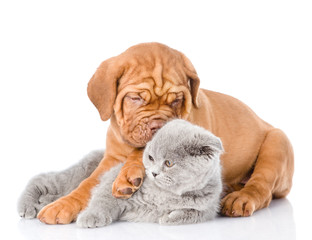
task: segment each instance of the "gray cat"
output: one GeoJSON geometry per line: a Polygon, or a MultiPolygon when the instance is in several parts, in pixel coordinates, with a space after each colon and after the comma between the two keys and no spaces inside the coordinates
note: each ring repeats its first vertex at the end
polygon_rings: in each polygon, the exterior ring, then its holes
{"type": "MultiPolygon", "coordinates": [[[[147,177],[141,189],[129,200],[118,200],[111,197],[111,185],[118,173],[121,165],[109,171],[102,177],[101,184],[95,189],[88,208],[80,216],[78,222],[79,226],[92,227],[108,224],[101,223],[105,217],[105,210],[117,203],[124,206],[125,212],[119,216],[117,211],[113,219],[122,219],[130,221],[150,221],[170,224],[164,220],[171,210],[175,210],[170,217],[182,212],[180,204],[190,211],[186,214],[209,211],[198,215],[196,219],[181,219],[171,224],[201,221],[212,218],[217,211],[221,185],[219,157],[222,151],[222,146],[220,140],[207,131],[182,120],[174,120],[160,130],[146,148],[144,155],[144,161],[147,171],[147,177]],[[92,216],[92,206],[98,201],[105,204],[97,195],[104,195],[109,201],[105,207],[101,208],[101,217],[92,216]],[[169,184],[178,172],[181,179],[180,184],[169,184]],[[160,163],[165,155],[167,161],[161,174],[161,167],[157,167],[156,163],[160,163]],[[160,200],[160,206],[168,208],[163,215],[159,213],[166,210],[156,208],[156,199],[160,200]],[[171,171],[166,165],[175,163],[176,169],[172,167],[171,171]],[[165,177],[166,172],[172,175],[165,177]],[[159,215],[164,217],[161,221],[159,215]],[[153,172],[156,177],[154,182],[153,172]],[[150,158],[154,158],[154,163],[150,158]],[[205,177],[205,173],[210,176],[205,177]],[[195,183],[200,180],[200,184],[195,183]],[[136,211],[137,207],[141,211],[136,211]],[[152,199],[149,203],[148,199],[152,199]]],[[[18,212],[21,217],[30,218],[35,218],[37,214],[44,206],[69,193],[77,187],[81,181],[88,177],[98,165],[105,151],[94,151],[87,155],[77,164],[61,172],[44,173],[34,177],[27,185],[18,202],[18,212]]],[[[111,215],[107,216],[110,220],[111,215]]]]}
{"type": "Polygon", "coordinates": [[[214,218],[219,209],[220,194],[222,190],[221,173],[221,169],[219,157],[223,150],[221,140],[206,130],[183,120],[173,120],[168,123],[158,131],[150,142],[146,146],[143,156],[143,161],[146,171],[147,176],[139,190],[129,199],[117,199],[112,196],[112,183],[117,176],[122,165],[118,165],[102,176],[99,185],[94,189],[87,208],[78,216],[77,223],[80,227],[99,227],[107,225],[118,219],[135,222],[154,222],[168,225],[193,223],[202,222],[214,218]]]}

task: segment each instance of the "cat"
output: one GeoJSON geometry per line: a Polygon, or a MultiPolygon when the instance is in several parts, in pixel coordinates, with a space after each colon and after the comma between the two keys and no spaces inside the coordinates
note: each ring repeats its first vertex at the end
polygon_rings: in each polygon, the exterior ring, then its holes
{"type": "MultiPolygon", "coordinates": [[[[213,218],[218,209],[218,205],[217,201],[221,187],[221,181],[219,160],[219,156],[222,152],[222,145],[220,140],[207,131],[182,120],[173,120],[160,130],[155,136],[153,141],[147,145],[144,155],[144,163],[147,169],[147,177],[141,190],[133,195],[133,199],[123,200],[116,199],[111,197],[111,184],[117,175],[122,165],[116,167],[105,174],[102,178],[102,182],[95,190],[88,208],[80,214],[78,225],[86,227],[86,219],[91,222],[87,227],[102,226],[101,221],[95,217],[86,217],[91,214],[91,206],[96,199],[96,192],[103,192],[106,185],[106,190],[112,203],[118,202],[130,204],[134,198],[137,198],[143,195],[144,199],[148,197],[152,199],[151,203],[145,205],[153,208],[156,206],[152,204],[154,199],[151,194],[155,191],[150,191],[148,187],[157,189],[165,194],[175,196],[171,199],[173,205],[172,209],[177,209],[169,216],[173,216],[179,213],[178,209],[179,203],[189,204],[190,212],[195,212],[197,208],[193,207],[195,197],[192,201],[192,195],[196,197],[197,201],[209,201],[210,206],[206,206],[210,211],[211,215],[206,215],[196,220],[197,222],[206,220],[213,218]],[[153,183],[149,166],[150,162],[149,156],[154,159],[147,151],[154,152],[155,156],[160,156],[166,153],[170,155],[171,159],[180,158],[194,160],[199,159],[214,160],[214,165],[210,167],[215,168],[215,177],[207,177],[207,186],[211,185],[211,189],[207,188],[199,189],[183,193],[183,189],[187,190],[186,186],[176,192],[164,189],[153,183]],[[204,190],[211,190],[211,196],[206,200],[204,190]],[[191,200],[190,202],[182,202],[187,200],[191,200]],[[144,195],[146,191],[147,196],[144,195]]],[[[92,152],[86,156],[77,164],[61,172],[44,173],[37,176],[30,180],[18,201],[18,212],[21,217],[26,218],[35,218],[40,210],[46,205],[67,194],[73,190],[96,169],[104,154],[104,150],[98,150],[92,152]]],[[[115,216],[128,221],[140,221],[159,222],[165,224],[165,214],[162,221],[156,215],[152,218],[144,214],[144,211],[136,211],[132,206],[132,212],[128,206],[127,214],[120,216],[115,216]]],[[[195,166],[193,179],[200,175],[195,166]]],[[[191,172],[186,171],[186,180],[190,177],[191,172]]],[[[192,220],[179,220],[186,223],[192,220]]],[[[142,206],[135,206],[142,210],[142,206]]],[[[150,216],[156,213],[151,212],[150,216]]],[[[148,212],[150,209],[144,209],[148,212]]],[[[166,181],[170,181],[168,177],[166,181]]]]}
{"type": "Polygon", "coordinates": [[[223,151],[221,140],[208,131],[200,127],[179,119],[170,121],[163,126],[154,136],[151,141],[147,144],[143,154],[143,162],[146,169],[146,177],[140,189],[129,199],[117,199],[112,196],[112,184],[119,172],[123,164],[121,164],[113,168],[102,176],[99,183],[94,189],[87,208],[78,215],[77,222],[78,226],[91,228],[105,226],[117,220],[124,220],[134,222],[153,222],[166,225],[187,224],[206,221],[214,218],[219,210],[219,205],[222,188],[220,157],[223,151]]]}

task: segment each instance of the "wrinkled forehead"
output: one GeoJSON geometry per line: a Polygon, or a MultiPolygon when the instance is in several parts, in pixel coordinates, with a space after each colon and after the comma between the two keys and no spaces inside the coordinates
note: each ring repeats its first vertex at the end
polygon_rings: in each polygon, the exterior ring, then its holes
{"type": "MultiPolygon", "coordinates": [[[[150,67],[145,65],[135,65],[131,67],[127,70],[119,81],[118,90],[118,97],[121,98],[127,94],[131,92],[140,93],[144,93],[149,96],[148,98],[156,99],[159,98],[170,98],[170,93],[183,93],[183,95],[187,95],[189,91],[187,79],[186,75],[181,72],[183,71],[178,71],[177,68],[168,69],[159,63],[157,63],[154,67],[150,67]]],[[[177,97],[176,94],[173,98],[177,97]]]]}
{"type": "Polygon", "coordinates": [[[164,94],[172,85],[182,85],[186,86],[188,82],[187,76],[184,70],[184,63],[181,54],[177,51],[161,45],[142,45],[128,49],[126,52],[119,56],[125,68],[124,72],[121,78],[119,79],[118,92],[129,85],[137,85],[145,82],[152,86],[154,93],[159,96],[164,94]]]}

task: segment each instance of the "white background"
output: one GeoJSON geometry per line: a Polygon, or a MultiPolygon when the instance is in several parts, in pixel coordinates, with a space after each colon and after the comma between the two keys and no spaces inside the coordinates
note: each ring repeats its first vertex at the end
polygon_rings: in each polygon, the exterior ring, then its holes
{"type": "Polygon", "coordinates": [[[288,238],[293,239],[297,234],[297,239],[308,238],[311,216],[310,201],[312,160],[311,156],[312,116],[311,112],[312,48],[312,12],[311,1],[137,1],[11,1],[0,1],[0,146],[1,171],[0,175],[1,227],[15,239],[59,239],[64,238],[75,239],[94,238],[106,235],[112,238],[133,229],[126,235],[129,239],[133,235],[157,239],[158,234],[169,239],[181,239],[181,234],[214,239],[243,237],[245,232],[251,229],[254,233],[247,237],[264,236],[268,239],[278,237],[280,233],[289,230],[288,238]],[[218,219],[214,222],[176,228],[162,228],[156,225],[121,223],[99,230],[87,230],[83,231],[72,224],[68,226],[47,226],[35,220],[20,221],[16,209],[16,201],[28,180],[37,173],[63,169],[75,163],[85,154],[94,149],[104,148],[106,130],[110,122],[102,122],[96,110],[87,97],[86,88],[88,81],[101,61],[118,54],[134,44],[152,41],[161,42],[185,53],[193,63],[201,80],[201,87],[229,94],[245,102],[264,120],[284,130],[292,142],[295,150],[295,173],[293,189],[287,200],[274,203],[270,208],[260,211],[249,219],[218,219]],[[285,219],[289,220],[278,231],[273,227],[285,219]]]}

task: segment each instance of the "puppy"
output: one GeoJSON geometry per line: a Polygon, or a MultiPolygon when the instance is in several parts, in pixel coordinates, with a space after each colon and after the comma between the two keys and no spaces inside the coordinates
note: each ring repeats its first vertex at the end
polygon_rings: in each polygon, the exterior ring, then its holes
{"type": "Polygon", "coordinates": [[[229,216],[249,216],[256,210],[268,206],[272,198],[285,197],[291,189],[294,166],[294,158],[291,143],[282,131],[275,128],[261,119],[247,106],[235,98],[219,93],[199,88],[200,80],[190,60],[183,53],[158,43],[146,43],[134,46],[117,56],[104,61],[95,72],[88,85],[88,95],[91,100],[98,110],[103,121],[110,119],[110,124],[107,134],[106,150],[102,160],[94,172],[69,194],[48,205],[38,214],[38,218],[43,222],[51,224],[72,222],[80,211],[86,207],[90,196],[91,189],[99,182],[98,177],[103,173],[123,161],[124,165],[114,183],[112,191],[114,196],[118,198],[128,198],[141,186],[145,171],[142,162],[142,154],[144,147],[156,131],[164,125],[170,119],[179,118],[187,120],[210,131],[222,140],[225,153],[221,158],[223,169],[223,180],[227,190],[227,194],[222,201],[222,214],[229,216]]]}

